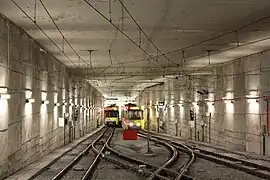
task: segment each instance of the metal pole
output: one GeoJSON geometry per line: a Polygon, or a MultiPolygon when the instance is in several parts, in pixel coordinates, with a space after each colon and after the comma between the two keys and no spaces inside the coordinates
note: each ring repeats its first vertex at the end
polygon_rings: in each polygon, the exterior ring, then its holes
{"type": "Polygon", "coordinates": [[[263,138],[262,136],[263,140],[262,138],[263,144],[263,155],[265,155],[266,145],[265,139],[266,131],[266,125],[263,125],[263,130],[262,134],[263,138]]]}
{"type": "Polygon", "coordinates": [[[152,149],[150,147],[150,124],[149,111],[147,113],[147,120],[148,124],[147,122],[148,126],[147,124],[148,128],[147,126],[148,131],[147,136],[147,153],[150,154],[152,153],[152,149]]]}
{"type": "Polygon", "coordinates": [[[208,124],[209,128],[209,133],[208,131],[209,135],[209,144],[211,141],[211,114],[210,112],[209,119],[209,126],[208,124]]]}
{"type": "Polygon", "coordinates": [[[195,109],[194,114],[194,123],[195,133],[194,131],[195,135],[195,140],[197,140],[197,130],[196,117],[196,109],[194,108],[195,109]]]}
{"type": "MultiPolygon", "coordinates": [[[[65,130],[66,128],[65,127],[67,126],[64,124],[64,146],[66,141],[66,135],[65,135],[65,130]]],[[[65,123],[65,122],[64,122],[65,123]]]]}

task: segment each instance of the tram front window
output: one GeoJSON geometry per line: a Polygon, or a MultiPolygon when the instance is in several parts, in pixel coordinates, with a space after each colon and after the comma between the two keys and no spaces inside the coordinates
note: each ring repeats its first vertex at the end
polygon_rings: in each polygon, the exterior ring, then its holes
{"type": "Polygon", "coordinates": [[[143,114],[142,110],[130,110],[132,111],[128,111],[127,114],[129,120],[141,120],[142,118],[142,112],[143,114]]]}
{"type": "Polygon", "coordinates": [[[118,111],[105,111],[104,116],[107,117],[118,117],[118,113],[119,115],[118,111]]]}

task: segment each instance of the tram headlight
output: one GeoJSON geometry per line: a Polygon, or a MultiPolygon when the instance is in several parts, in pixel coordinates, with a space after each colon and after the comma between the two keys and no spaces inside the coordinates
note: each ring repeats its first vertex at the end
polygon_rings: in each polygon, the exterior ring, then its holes
{"type": "Polygon", "coordinates": [[[131,122],[129,124],[130,127],[134,126],[134,124],[135,123],[131,122]]]}

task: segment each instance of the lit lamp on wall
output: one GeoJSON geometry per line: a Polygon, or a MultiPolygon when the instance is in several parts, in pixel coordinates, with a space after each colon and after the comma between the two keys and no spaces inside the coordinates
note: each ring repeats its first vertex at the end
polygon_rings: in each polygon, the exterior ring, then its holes
{"type": "Polygon", "coordinates": [[[60,103],[55,103],[54,106],[60,106],[60,103]]]}
{"type": "Polygon", "coordinates": [[[34,103],[35,101],[35,99],[31,98],[27,99],[26,98],[26,103],[34,103]]]}
{"type": "Polygon", "coordinates": [[[258,97],[259,97],[257,92],[255,91],[251,91],[249,95],[246,95],[247,101],[249,103],[258,103],[259,102],[258,97]]]}
{"type": "Polygon", "coordinates": [[[67,104],[67,102],[65,102],[64,101],[63,106],[66,106],[67,104]]]}
{"type": "Polygon", "coordinates": [[[10,97],[10,94],[8,94],[4,93],[6,94],[1,93],[0,95],[0,99],[10,99],[11,95],[10,97]]]}
{"type": "Polygon", "coordinates": [[[43,99],[42,104],[49,104],[49,101],[48,100],[44,100],[43,99]]]}

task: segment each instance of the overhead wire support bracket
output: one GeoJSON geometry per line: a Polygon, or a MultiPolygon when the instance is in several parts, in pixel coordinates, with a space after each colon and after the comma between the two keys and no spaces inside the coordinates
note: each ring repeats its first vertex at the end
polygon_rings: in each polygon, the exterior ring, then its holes
{"type": "Polygon", "coordinates": [[[238,36],[238,32],[236,31],[235,30],[235,35],[237,46],[238,47],[240,47],[238,36]]]}
{"type": "Polygon", "coordinates": [[[141,29],[139,27],[139,47],[141,47],[141,29]]]}
{"type": "MultiPolygon", "coordinates": [[[[109,21],[109,19],[95,7],[89,2],[86,0],[83,1],[88,5],[94,10],[101,16],[106,20],[113,26],[123,35],[131,42],[135,45],[151,59],[153,59],[153,57],[147,52],[142,48],[133,40],[124,32],[113,23],[109,21]]],[[[163,65],[157,62],[161,67],[166,68],[163,65]]]]}
{"type": "MultiPolygon", "coordinates": [[[[42,0],[39,0],[42,6],[46,12],[47,14],[50,18],[53,23],[58,31],[61,35],[72,50],[76,56],[82,60],[86,65],[90,65],[83,59],[82,59],[78,53],[73,47],[68,40],[67,40],[62,32],[56,23],[48,10],[42,0]]],[[[15,0],[11,0],[13,1],[15,0]]]]}
{"type": "Polygon", "coordinates": [[[157,48],[157,52],[158,50],[160,54],[168,61],[176,65],[178,64],[168,58],[166,55],[167,54],[165,54],[155,45],[151,39],[140,26],[132,15],[129,11],[125,6],[123,2],[121,1],[123,0],[118,0],[121,5],[125,10],[137,26],[140,30],[145,36],[148,40],[154,47],[156,50],[157,48]]]}
{"type": "MultiPolygon", "coordinates": [[[[23,10],[19,4],[18,4],[13,0],[12,1],[19,10],[20,8],[20,11],[34,23],[38,28],[47,38],[48,39],[49,39],[54,46],[58,48],[57,49],[63,53],[64,56],[76,67],[78,66],[68,57],[66,53],[62,52],[61,50],[61,49],[48,35],[34,20],[35,19],[33,19],[23,10]]],[[[48,51],[47,49],[46,51],[48,51]]]]}
{"type": "Polygon", "coordinates": [[[62,43],[62,52],[64,52],[65,39],[63,36],[62,43]]]}
{"type": "Polygon", "coordinates": [[[109,19],[111,23],[112,21],[112,13],[111,0],[109,0],[109,19]]]}
{"type": "Polygon", "coordinates": [[[34,23],[36,24],[37,10],[37,0],[35,0],[34,5],[34,23]]]}
{"type": "Polygon", "coordinates": [[[111,66],[112,64],[111,51],[112,50],[108,50],[110,60],[111,66]]]}

